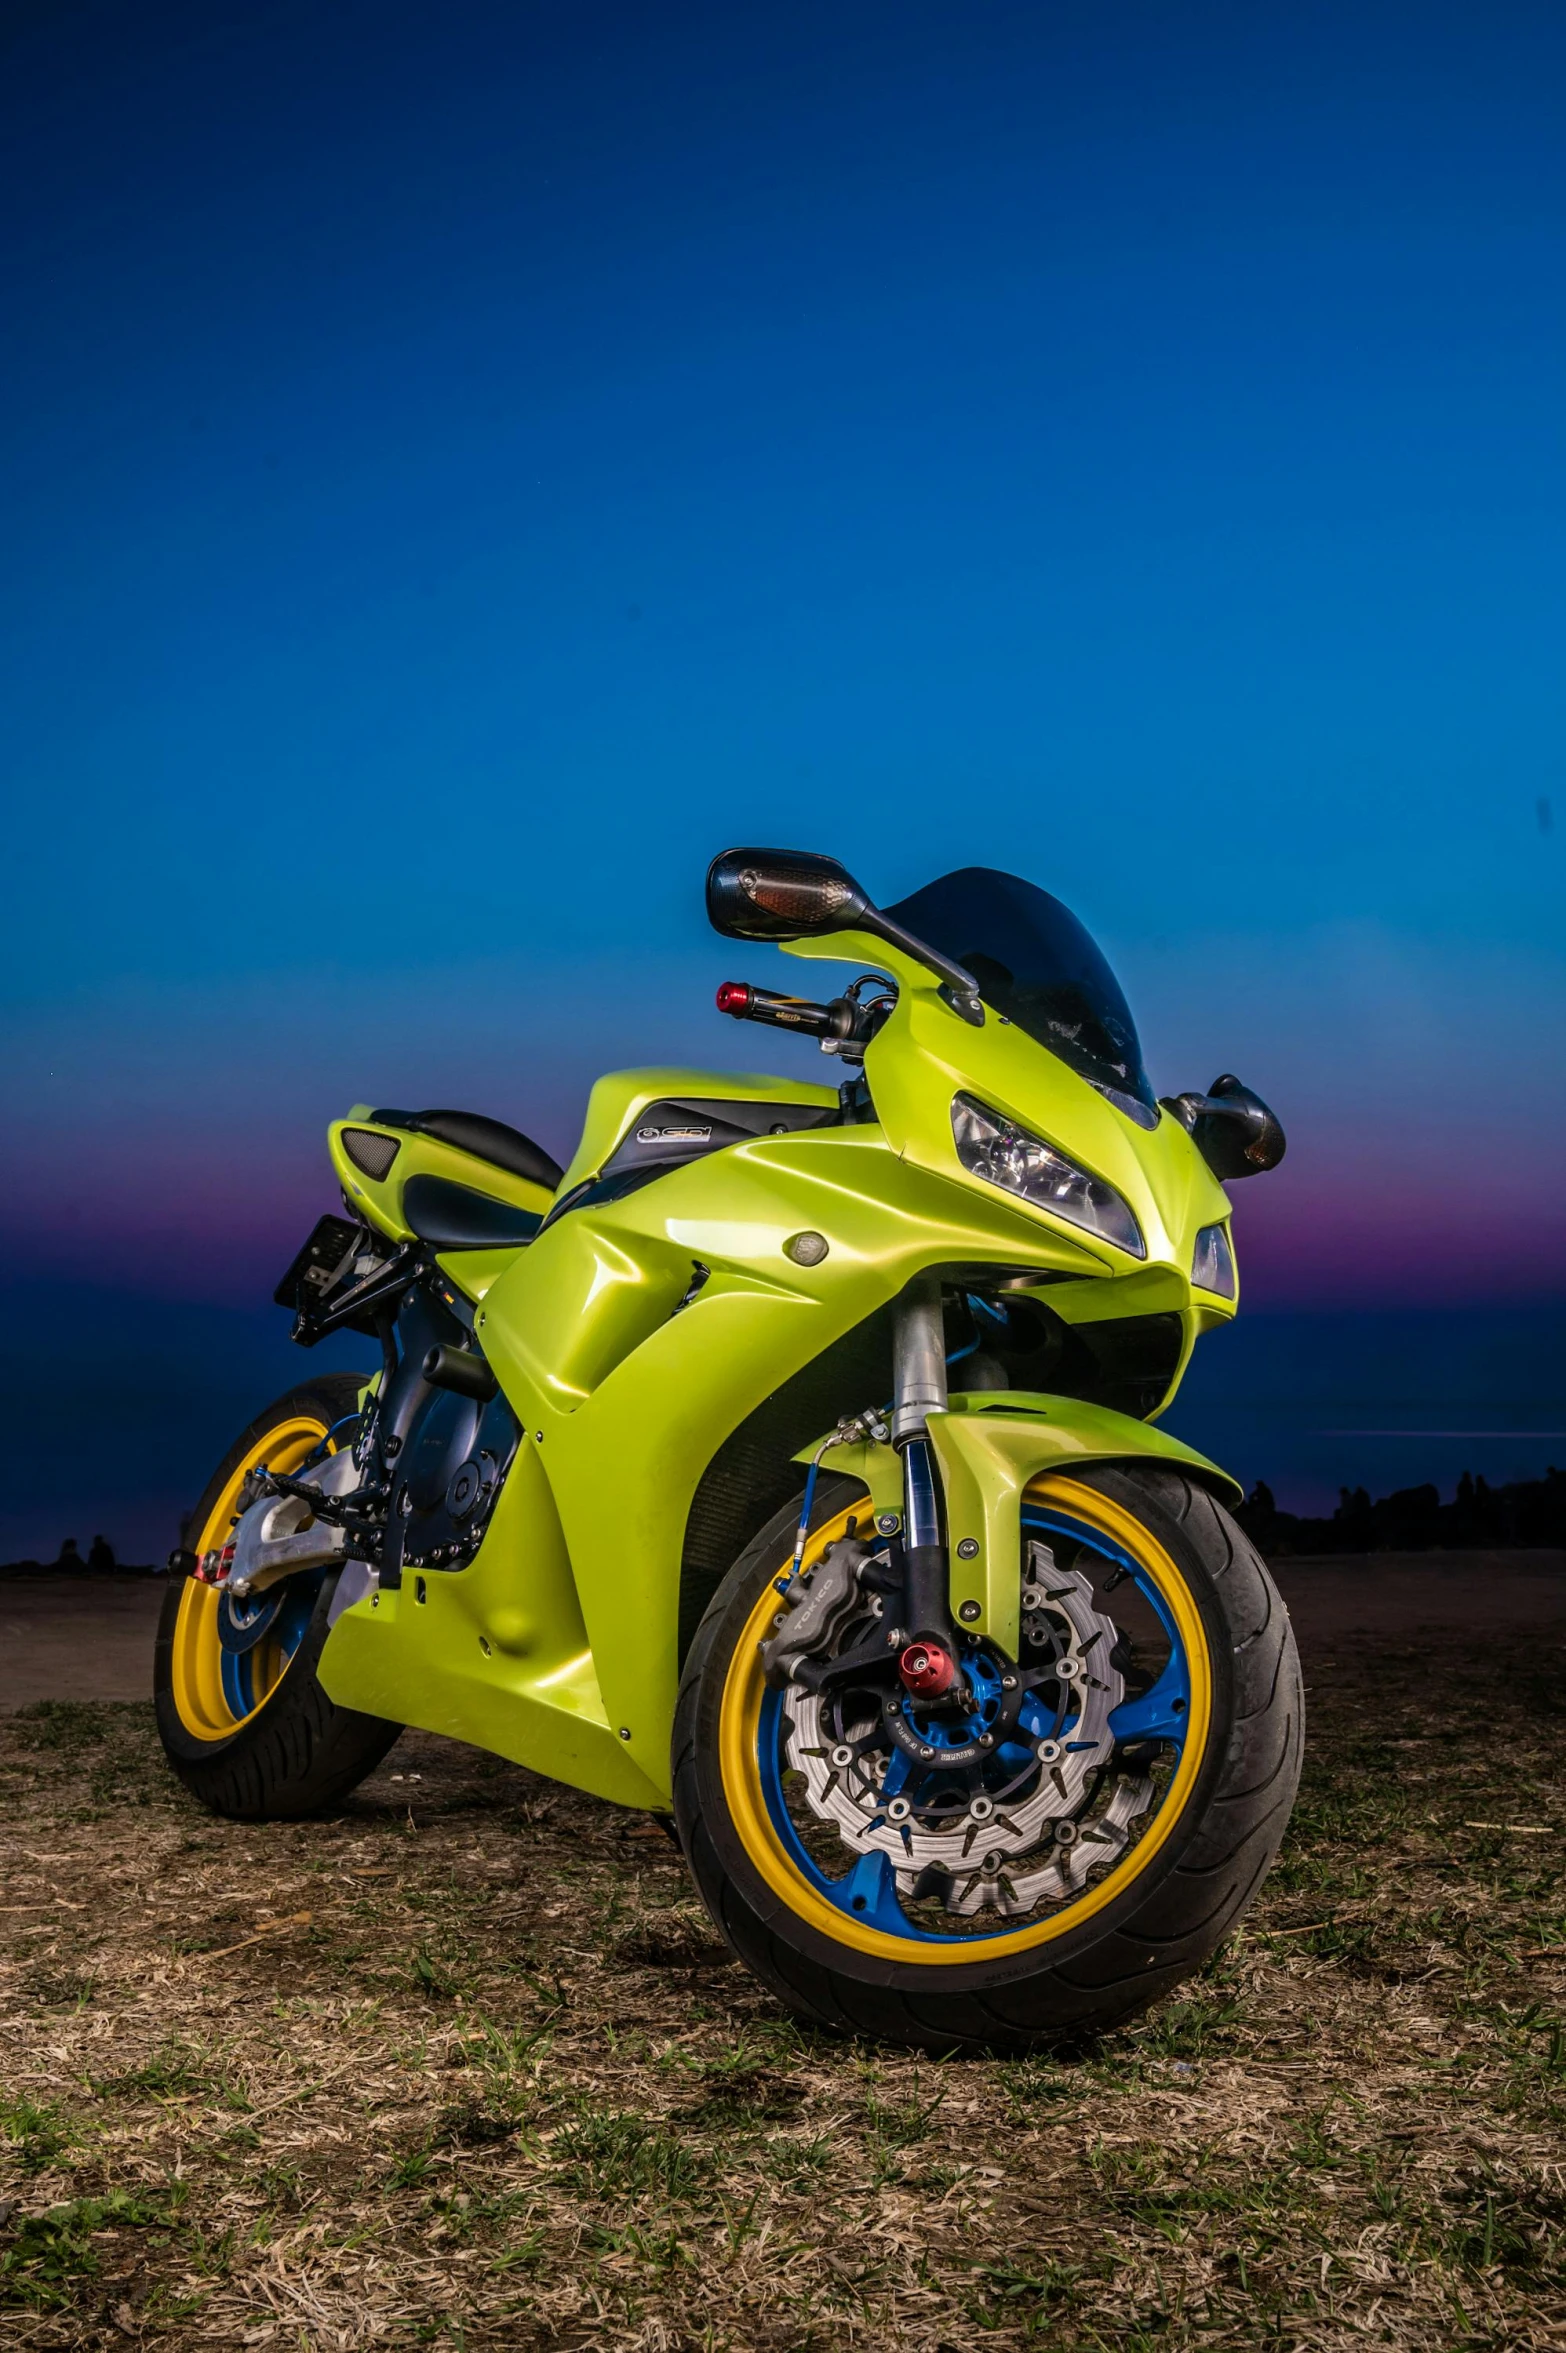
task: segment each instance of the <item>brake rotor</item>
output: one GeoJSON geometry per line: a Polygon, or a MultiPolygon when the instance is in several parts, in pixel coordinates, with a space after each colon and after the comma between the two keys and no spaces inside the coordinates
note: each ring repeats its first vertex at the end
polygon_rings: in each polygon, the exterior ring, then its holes
{"type": "Polygon", "coordinates": [[[855,1853],[885,1855],[903,1901],[933,1895],[959,1915],[990,1908],[1018,1914],[1079,1890],[1093,1868],[1124,1849],[1131,1824],[1151,1802],[1153,1783],[1145,1774],[1122,1778],[1098,1813],[1091,1812],[1115,1747],[1108,1720],[1125,1695],[1114,1622],[1101,1613],[1089,1578],[1058,1566],[1048,1545],[1034,1542],[1023,1585],[1022,1669],[976,1637],[963,1637],[961,1664],[970,1704],[960,1714],[930,1706],[911,1694],[852,1689],[811,1695],[791,1683],[786,1694],[786,1759],[804,1780],[803,1803],[855,1853]]]}

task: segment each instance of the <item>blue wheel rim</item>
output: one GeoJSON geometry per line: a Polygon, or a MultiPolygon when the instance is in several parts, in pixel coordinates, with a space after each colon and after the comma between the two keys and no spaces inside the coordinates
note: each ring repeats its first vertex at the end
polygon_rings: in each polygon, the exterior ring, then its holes
{"type": "MultiPolygon", "coordinates": [[[[284,1671],[300,1646],[312,1615],[320,1581],[318,1577],[293,1579],[285,1586],[277,1615],[260,1643],[242,1653],[224,1648],[221,1659],[221,1676],[224,1698],[235,1717],[242,1720],[254,1713],[260,1703],[255,1688],[255,1665],[263,1650],[274,1644],[280,1652],[284,1671]]],[[[260,1697],[267,1697],[276,1686],[276,1679],[260,1697]]]]}
{"type": "MultiPolygon", "coordinates": [[[[761,1788],[773,1830],[795,1868],[828,1903],[857,1921],[916,1945],[960,1946],[979,1952],[990,1938],[1015,1934],[1014,1919],[994,1931],[959,1935],[931,1930],[908,1918],[898,1894],[894,1864],[880,1850],[859,1855],[841,1877],[832,1878],[808,1851],[790,1814],[783,1787],[784,1691],[768,1688],[762,1701],[757,1734],[757,1758],[761,1788]]],[[[1149,1691],[1116,1707],[1108,1720],[1117,1750],[1132,1742],[1155,1741],[1183,1754],[1190,1704],[1190,1672],[1183,1642],[1168,1604],[1144,1565],[1107,1535],[1054,1506],[1028,1504],[1022,1512],[1023,1534],[1069,1540],[1122,1572],[1152,1610],[1169,1645],[1168,1661],[1149,1691]]],[[[1069,1729],[1064,1695],[1058,1717],[1030,1695],[1020,1720],[1031,1736],[1059,1737],[1063,1725],[1069,1729]],[[1032,1702],[1038,1725],[1025,1713],[1032,1702]]],[[[883,1798],[893,1797],[906,1781],[910,1765],[902,1751],[894,1748],[882,1789],[883,1798]]]]}

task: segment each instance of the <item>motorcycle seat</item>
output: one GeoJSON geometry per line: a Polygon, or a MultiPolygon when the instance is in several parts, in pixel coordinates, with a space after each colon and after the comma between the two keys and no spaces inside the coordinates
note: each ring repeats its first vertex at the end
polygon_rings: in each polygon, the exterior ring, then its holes
{"type": "Polygon", "coordinates": [[[541,1212],[525,1210],[468,1185],[422,1172],[408,1180],[402,1195],[402,1214],[411,1232],[438,1251],[466,1251],[521,1247],[534,1240],[541,1223],[541,1212]]]}
{"type": "Polygon", "coordinates": [[[432,1137],[554,1193],[564,1171],[545,1150],[516,1128],[482,1114],[445,1109],[412,1112],[396,1109],[378,1109],[371,1114],[377,1124],[432,1137]]]}

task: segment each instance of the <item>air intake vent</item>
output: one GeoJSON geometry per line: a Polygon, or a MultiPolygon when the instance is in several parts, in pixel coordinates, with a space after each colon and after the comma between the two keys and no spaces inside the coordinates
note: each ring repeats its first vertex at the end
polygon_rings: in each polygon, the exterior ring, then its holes
{"type": "Polygon", "coordinates": [[[341,1133],[344,1152],[357,1168],[374,1180],[379,1181],[385,1177],[401,1147],[399,1141],[371,1130],[346,1127],[341,1133]]]}

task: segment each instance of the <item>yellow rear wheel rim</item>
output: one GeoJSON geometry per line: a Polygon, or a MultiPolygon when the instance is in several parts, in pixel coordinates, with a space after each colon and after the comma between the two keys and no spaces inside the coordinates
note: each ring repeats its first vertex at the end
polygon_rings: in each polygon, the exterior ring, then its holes
{"type": "MultiPolygon", "coordinates": [[[[1105,1495],[1066,1477],[1038,1479],[1027,1490],[1027,1501],[1055,1505],[1128,1552],[1155,1582],[1180,1632],[1190,1679],[1190,1722],[1175,1772],[1157,1813],[1136,1845],[1100,1880],[1055,1915],[1017,1931],[936,1942],[899,1937],[861,1922],[828,1901],[804,1876],[784,1847],[766,1806],[759,1761],[759,1730],[765,1680],[758,1649],[778,1610],[777,1593],[769,1577],[740,1635],[726,1675],[719,1721],[719,1761],[725,1800],[745,1853],[765,1883],[802,1921],[828,1939],[866,1956],[931,1968],[1003,1959],[1070,1934],[1117,1899],[1146,1869],[1173,1832],[1189,1800],[1206,1751],[1212,1712],[1212,1675],[1206,1635],[1191,1588],[1174,1560],[1135,1516],[1105,1495]]],[[[847,1528],[847,1510],[813,1532],[805,1559],[811,1562],[847,1528]]]]}
{"type": "MultiPolygon", "coordinates": [[[[258,1695],[250,1711],[240,1716],[231,1709],[223,1687],[221,1646],[218,1630],[219,1591],[190,1577],[183,1585],[171,1648],[171,1693],[182,1727],[195,1738],[214,1742],[229,1737],[242,1723],[251,1721],[277,1688],[287,1663],[279,1644],[268,1639],[257,1646],[251,1670],[252,1687],[258,1695]]],[[[188,1538],[189,1549],[199,1556],[221,1544],[230,1533],[239,1489],[248,1473],[262,1464],[285,1473],[295,1468],[317,1450],[328,1431],[324,1420],[299,1414],[280,1421],[248,1450],[231,1474],[203,1523],[188,1538]]]]}

